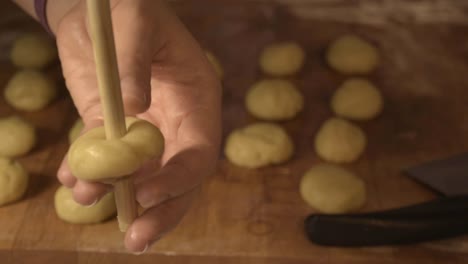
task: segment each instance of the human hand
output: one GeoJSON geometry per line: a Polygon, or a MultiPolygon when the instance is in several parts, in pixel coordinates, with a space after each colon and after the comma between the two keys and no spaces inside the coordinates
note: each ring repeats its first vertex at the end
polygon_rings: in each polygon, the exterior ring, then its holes
{"type": "MultiPolygon", "coordinates": [[[[125,112],[149,121],[159,127],[165,139],[165,151],[162,158],[151,162],[134,174],[137,201],[146,211],[130,225],[125,237],[125,245],[131,252],[142,252],[162,235],[176,226],[188,209],[204,176],[212,172],[217,161],[220,138],[220,117],[221,91],[220,84],[212,67],[206,59],[202,50],[177,18],[161,0],[112,0],[111,5],[115,39],[125,112]]],[[[96,72],[86,13],[86,0],[81,0],[57,23],[56,34],[60,57],[67,86],[75,104],[85,124],[85,131],[102,124],[102,115],[96,76],[96,72]]],[[[72,177],[65,158],[58,172],[59,180],[67,187],[73,188],[74,197],[76,201],[85,205],[92,204],[109,191],[109,186],[102,184],[85,182],[72,177]]]]}

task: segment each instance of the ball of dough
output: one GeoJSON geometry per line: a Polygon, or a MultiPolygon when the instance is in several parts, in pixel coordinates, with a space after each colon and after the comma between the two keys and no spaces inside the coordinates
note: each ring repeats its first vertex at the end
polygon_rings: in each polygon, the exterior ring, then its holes
{"type": "Polygon", "coordinates": [[[23,155],[27,153],[35,146],[36,142],[36,135],[34,126],[25,120],[17,116],[9,116],[11,117],[1,118],[0,121],[0,156],[5,157],[15,157],[23,155]]]}
{"type": "Polygon", "coordinates": [[[29,176],[27,172],[19,162],[12,160],[4,158],[0,158],[0,205],[4,205],[18,200],[23,196],[27,189],[29,178],[29,176]]]}
{"type": "Polygon", "coordinates": [[[359,178],[349,171],[337,166],[326,164],[320,164],[312,168],[304,174],[300,183],[300,192],[303,199],[311,206],[317,210],[325,213],[332,214],[347,213],[359,209],[364,205],[366,198],[366,190],[364,181],[359,178]]]}
{"type": "Polygon", "coordinates": [[[84,127],[84,124],[81,118],[80,118],[78,119],[77,119],[71,129],[70,129],[68,137],[69,137],[69,143],[72,144],[80,135],[80,134],[84,127]]]}
{"type": "Polygon", "coordinates": [[[291,75],[297,73],[302,67],[304,63],[305,57],[305,51],[297,43],[291,42],[283,42],[279,43],[271,44],[263,49],[260,58],[260,66],[263,71],[268,74],[276,76],[282,76],[291,75]]]}
{"type": "Polygon", "coordinates": [[[324,123],[317,133],[315,140],[315,148],[318,155],[324,160],[337,163],[345,163],[352,162],[358,159],[365,149],[366,143],[366,138],[362,129],[348,121],[340,118],[331,118],[324,123]]]}
{"type": "Polygon", "coordinates": [[[345,81],[337,90],[331,100],[331,106],[334,112],[339,116],[355,120],[369,120],[376,117],[381,111],[383,107],[383,100],[380,92],[372,83],[364,79],[356,78],[345,81]]]}
{"type": "Polygon", "coordinates": [[[59,218],[67,222],[75,224],[93,224],[103,222],[116,214],[116,207],[113,193],[108,193],[95,204],[91,206],[83,206],[74,201],[73,197],[72,190],[62,186],[56,190],[54,201],[55,209],[59,218]]]}
{"type": "Polygon", "coordinates": [[[42,72],[31,70],[18,71],[10,80],[4,91],[4,95],[7,102],[12,106],[18,110],[29,111],[37,111],[46,107],[56,96],[57,92],[56,83],[43,73],[42,72]]]}
{"type": "Polygon", "coordinates": [[[284,129],[278,125],[270,123],[255,123],[244,128],[235,130],[228,136],[225,147],[225,155],[231,162],[239,166],[249,168],[258,168],[273,164],[279,164],[288,160],[292,156],[294,148],[292,141],[284,129]]]}
{"type": "Polygon", "coordinates": [[[43,34],[33,33],[27,33],[17,38],[14,43],[11,52],[10,57],[13,64],[19,67],[26,68],[35,68],[37,69],[45,67],[53,61],[57,59],[57,51],[52,39],[47,36],[43,34]]]}
{"type": "Polygon", "coordinates": [[[346,74],[365,74],[369,73],[375,69],[379,62],[379,54],[376,48],[371,44],[359,37],[354,35],[345,35],[334,41],[329,48],[326,56],[329,65],[337,71],[346,74]]]}
{"type": "Polygon", "coordinates": [[[159,129],[152,124],[146,121],[134,118],[126,117],[127,133],[122,138],[116,139],[106,139],[104,127],[99,127],[89,130],[74,141],[69,150],[68,155],[68,164],[73,175],[79,179],[90,181],[102,181],[125,176],[134,172],[146,162],[161,155],[164,148],[164,139],[159,129]]]}
{"type": "Polygon", "coordinates": [[[294,118],[303,108],[303,96],[290,81],[277,79],[268,79],[260,81],[253,85],[251,89],[248,91],[245,102],[247,110],[254,116],[260,119],[269,120],[286,120],[294,118]]]}
{"type": "Polygon", "coordinates": [[[205,51],[206,56],[208,60],[214,68],[215,71],[220,79],[222,79],[224,75],[224,71],[222,67],[220,62],[219,61],[215,56],[214,54],[208,51],[205,51]]]}

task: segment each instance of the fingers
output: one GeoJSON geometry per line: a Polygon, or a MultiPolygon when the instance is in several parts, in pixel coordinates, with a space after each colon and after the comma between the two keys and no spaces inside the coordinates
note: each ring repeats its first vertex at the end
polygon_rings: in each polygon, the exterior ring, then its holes
{"type": "Polygon", "coordinates": [[[91,183],[79,180],[78,179],[73,188],[73,197],[76,202],[83,205],[89,205],[87,206],[93,205],[97,202],[107,193],[111,190],[111,186],[106,185],[101,183],[91,183]]]}
{"type": "Polygon", "coordinates": [[[181,220],[190,206],[191,202],[194,198],[198,190],[193,190],[178,198],[166,201],[165,203],[147,210],[133,222],[127,231],[125,238],[125,245],[128,250],[135,253],[144,253],[148,248],[165,234],[173,229],[181,220]]]}
{"type": "Polygon", "coordinates": [[[122,93],[125,104],[126,113],[131,115],[143,112],[147,110],[151,101],[151,84],[150,86],[152,55],[156,45],[153,41],[153,26],[147,26],[152,21],[145,21],[149,16],[141,16],[142,12],[145,12],[145,8],[140,1],[128,0],[119,2],[117,7],[113,8],[112,16],[126,18],[122,20],[114,19],[114,34],[119,72],[121,80],[122,93]]]}
{"type": "MultiPolygon", "coordinates": [[[[127,1],[123,0],[115,3],[112,9],[115,45],[124,105],[126,115],[134,115],[146,111],[151,101],[150,79],[151,75],[151,63],[154,52],[158,47],[152,39],[154,27],[152,21],[147,21],[149,16],[142,16],[141,14],[145,8],[142,3],[146,1],[127,1]]],[[[64,23],[69,27],[64,27],[57,35],[57,39],[64,77],[77,109],[84,120],[102,118],[102,113],[100,103],[98,86],[93,48],[86,19],[82,17],[86,12],[86,5],[83,1],[79,6],[81,10],[64,23]]]]}
{"type": "Polygon", "coordinates": [[[148,208],[156,206],[165,201],[179,196],[195,188],[201,183],[203,178],[211,171],[211,166],[203,161],[208,159],[208,150],[201,147],[194,147],[182,151],[171,158],[159,172],[155,172],[153,177],[148,177],[146,181],[139,182],[136,186],[136,198],[139,204],[144,208],[148,208]]]}
{"type": "Polygon", "coordinates": [[[68,165],[67,161],[67,157],[65,156],[61,163],[61,164],[57,173],[57,176],[61,184],[67,187],[68,188],[73,188],[75,185],[77,181],[77,180],[72,174],[68,165]]]}

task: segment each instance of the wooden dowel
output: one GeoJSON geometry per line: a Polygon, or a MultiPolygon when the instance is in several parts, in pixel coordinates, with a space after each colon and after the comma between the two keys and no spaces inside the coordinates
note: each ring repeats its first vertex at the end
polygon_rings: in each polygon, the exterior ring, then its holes
{"type": "MultiPolygon", "coordinates": [[[[123,137],[126,133],[125,117],[120,82],[112,24],[109,0],[87,0],[87,5],[89,24],[93,46],[96,66],[98,84],[104,120],[105,131],[107,139],[114,139],[123,137]]],[[[137,216],[137,207],[136,203],[133,182],[129,176],[119,180],[114,183],[114,191],[120,231],[124,232],[137,216]]]]}

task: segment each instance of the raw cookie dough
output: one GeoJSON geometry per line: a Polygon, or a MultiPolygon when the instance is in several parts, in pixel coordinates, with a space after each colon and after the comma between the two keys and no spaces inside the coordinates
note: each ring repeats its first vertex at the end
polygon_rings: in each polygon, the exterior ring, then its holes
{"type": "Polygon", "coordinates": [[[326,164],[321,164],[315,166],[305,173],[300,184],[300,192],[303,199],[311,206],[321,212],[331,214],[347,213],[359,209],[364,205],[366,198],[366,190],[364,181],[359,178],[349,171],[337,166],[326,164]]]}
{"type": "Polygon", "coordinates": [[[4,91],[4,95],[7,102],[9,104],[18,110],[29,111],[37,111],[46,107],[56,97],[57,89],[55,82],[43,73],[32,70],[24,70],[16,73],[9,81],[4,91]]]}
{"type": "Polygon", "coordinates": [[[69,143],[72,144],[80,135],[80,134],[84,127],[84,124],[81,118],[80,118],[78,119],[77,119],[71,129],[70,129],[68,137],[69,137],[69,143]]]}
{"type": "Polygon", "coordinates": [[[354,35],[344,35],[333,42],[329,48],[326,56],[329,65],[337,71],[346,74],[365,74],[369,73],[375,69],[379,62],[379,55],[377,49],[371,44],[359,37],[354,35]]]}
{"type": "Polygon", "coordinates": [[[113,193],[108,193],[98,201],[95,205],[89,206],[83,206],[74,201],[73,197],[72,190],[62,186],[56,190],[54,201],[55,209],[59,218],[67,222],[75,224],[93,224],[103,222],[116,214],[116,207],[113,193]]]}
{"type": "Polygon", "coordinates": [[[26,191],[28,186],[29,176],[27,172],[19,162],[12,160],[4,158],[0,158],[0,206],[16,201],[22,197],[26,191]]]}
{"type": "Polygon", "coordinates": [[[327,161],[338,163],[347,163],[352,162],[358,159],[364,151],[366,144],[366,138],[364,133],[361,128],[355,125],[350,122],[340,118],[331,118],[324,123],[317,133],[315,140],[315,148],[318,156],[327,161]]]}
{"type": "Polygon", "coordinates": [[[254,116],[260,119],[269,120],[286,120],[294,118],[303,108],[303,96],[290,81],[278,79],[267,79],[255,83],[248,92],[245,101],[247,110],[254,116]]]}
{"type": "Polygon", "coordinates": [[[23,155],[27,153],[35,146],[36,142],[36,135],[34,126],[25,120],[17,116],[11,116],[0,119],[0,156],[5,157],[15,157],[23,155]]]}
{"type": "Polygon", "coordinates": [[[10,56],[12,63],[17,66],[23,68],[35,68],[37,69],[45,67],[53,61],[57,59],[57,52],[56,48],[52,39],[46,35],[42,34],[34,33],[27,33],[17,38],[13,45],[10,56]]]}
{"type": "Polygon", "coordinates": [[[289,136],[281,126],[270,123],[255,123],[244,128],[235,130],[228,136],[225,147],[225,154],[231,162],[239,166],[249,168],[258,168],[273,164],[279,164],[286,161],[292,156],[294,148],[293,143],[289,136]]]}
{"type": "Polygon", "coordinates": [[[297,73],[302,67],[304,63],[305,57],[305,51],[297,43],[291,42],[284,42],[280,43],[276,43],[266,46],[263,50],[261,54],[259,63],[261,68],[263,72],[274,76],[282,76],[291,75],[297,73]]]}
{"type": "Polygon", "coordinates": [[[355,120],[369,120],[376,117],[381,111],[383,107],[383,100],[380,92],[372,83],[365,79],[358,78],[354,78],[346,81],[341,85],[335,93],[331,101],[331,106],[334,112],[339,116],[355,120]]]}
{"type": "Polygon", "coordinates": [[[76,139],[70,147],[68,154],[68,164],[73,175],[79,179],[89,181],[102,181],[125,176],[134,172],[150,159],[156,158],[162,154],[164,147],[164,139],[159,129],[147,121],[130,117],[126,117],[127,132],[124,137],[117,139],[106,139],[104,127],[98,127],[90,130],[76,139]]]}
{"type": "Polygon", "coordinates": [[[205,51],[205,54],[208,60],[212,65],[213,66],[215,71],[220,79],[222,79],[224,75],[224,72],[222,67],[219,61],[214,55],[214,54],[208,51],[205,51]]]}

